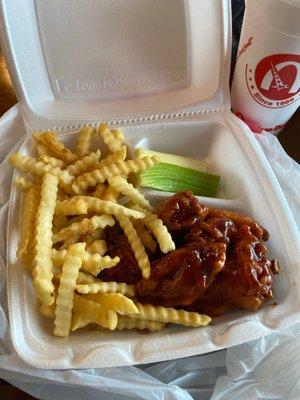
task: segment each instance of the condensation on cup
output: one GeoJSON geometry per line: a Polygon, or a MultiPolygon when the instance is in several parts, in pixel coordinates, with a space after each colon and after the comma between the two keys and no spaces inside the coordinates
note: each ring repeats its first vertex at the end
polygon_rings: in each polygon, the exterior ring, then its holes
{"type": "Polygon", "coordinates": [[[265,131],[278,134],[299,106],[300,101],[300,0],[246,0],[246,6],[233,80],[231,94],[231,103],[233,112],[248,124],[252,131],[257,132],[265,131]]]}

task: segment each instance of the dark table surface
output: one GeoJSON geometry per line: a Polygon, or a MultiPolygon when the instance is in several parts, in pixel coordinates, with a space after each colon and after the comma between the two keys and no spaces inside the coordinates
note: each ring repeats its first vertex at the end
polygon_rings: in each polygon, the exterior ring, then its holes
{"type": "MultiPolygon", "coordinates": [[[[278,138],[287,153],[299,163],[300,163],[300,111],[299,109],[280,134],[278,138]]],[[[17,102],[7,71],[0,49],[0,116],[17,102]]],[[[14,400],[27,400],[34,398],[28,395],[4,381],[0,379],[0,389],[1,399],[14,400]]]]}

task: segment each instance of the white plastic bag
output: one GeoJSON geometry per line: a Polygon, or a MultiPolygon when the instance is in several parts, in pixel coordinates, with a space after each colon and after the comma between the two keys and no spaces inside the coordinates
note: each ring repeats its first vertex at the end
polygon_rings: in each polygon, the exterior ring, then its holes
{"type": "MultiPolygon", "coordinates": [[[[7,161],[9,153],[16,151],[25,135],[25,131],[18,106],[15,106],[0,119],[0,160],[2,160],[0,171],[0,340],[0,377],[26,392],[40,399],[58,400],[79,399],[99,399],[103,400],[126,399],[184,400],[191,399],[203,400],[268,399],[300,399],[299,371],[300,367],[300,324],[282,332],[271,335],[252,342],[214,353],[138,367],[60,371],[36,369],[23,362],[15,353],[10,342],[6,300],[6,277],[5,250],[7,207],[12,170],[7,161]]],[[[257,137],[285,193],[296,221],[300,224],[300,166],[287,156],[275,136],[267,135],[257,137]]]]}

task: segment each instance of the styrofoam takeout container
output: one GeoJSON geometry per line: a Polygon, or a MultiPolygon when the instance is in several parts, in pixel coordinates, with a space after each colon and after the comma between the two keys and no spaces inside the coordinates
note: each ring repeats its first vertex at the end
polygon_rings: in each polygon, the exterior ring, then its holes
{"type": "MultiPolygon", "coordinates": [[[[300,248],[297,230],[286,201],[266,159],[246,125],[230,113],[230,100],[228,88],[231,34],[230,0],[126,0],[90,0],[83,5],[80,0],[47,2],[40,0],[1,0],[1,42],[21,105],[28,133],[21,151],[31,155],[32,149],[31,131],[48,128],[60,130],[63,141],[70,143],[75,140],[73,132],[86,123],[96,124],[100,120],[123,127],[126,137],[131,144],[207,160],[210,170],[223,175],[219,199],[200,198],[202,203],[241,212],[254,217],[270,232],[269,256],[278,258],[282,272],[275,280],[275,299],[277,306],[267,305],[255,313],[235,311],[215,320],[211,326],[203,328],[170,327],[144,336],[134,331],[106,333],[82,330],[71,335],[68,340],[52,336],[52,324],[38,313],[31,281],[15,256],[18,239],[20,194],[12,187],[8,225],[8,300],[12,340],[17,353],[27,362],[39,368],[91,368],[146,363],[208,352],[249,341],[300,320],[299,273],[300,248]]],[[[157,204],[169,194],[148,190],[147,196],[157,204]]]]}

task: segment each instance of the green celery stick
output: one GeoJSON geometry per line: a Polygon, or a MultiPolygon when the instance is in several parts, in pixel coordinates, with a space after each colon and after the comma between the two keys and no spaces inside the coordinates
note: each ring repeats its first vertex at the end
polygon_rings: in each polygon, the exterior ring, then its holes
{"type": "Polygon", "coordinates": [[[170,154],[159,152],[143,148],[136,148],[135,150],[135,154],[137,158],[142,158],[146,156],[152,156],[157,155],[160,159],[162,163],[164,163],[176,165],[188,168],[190,168],[198,170],[205,172],[207,171],[207,164],[203,161],[191,158],[170,154]]]}
{"type": "Polygon", "coordinates": [[[221,177],[220,176],[176,165],[164,163],[156,165],[141,172],[139,176],[139,182],[141,186],[153,188],[164,191],[176,192],[187,191],[187,190],[192,191],[194,195],[198,195],[210,197],[216,197],[221,177]]]}

